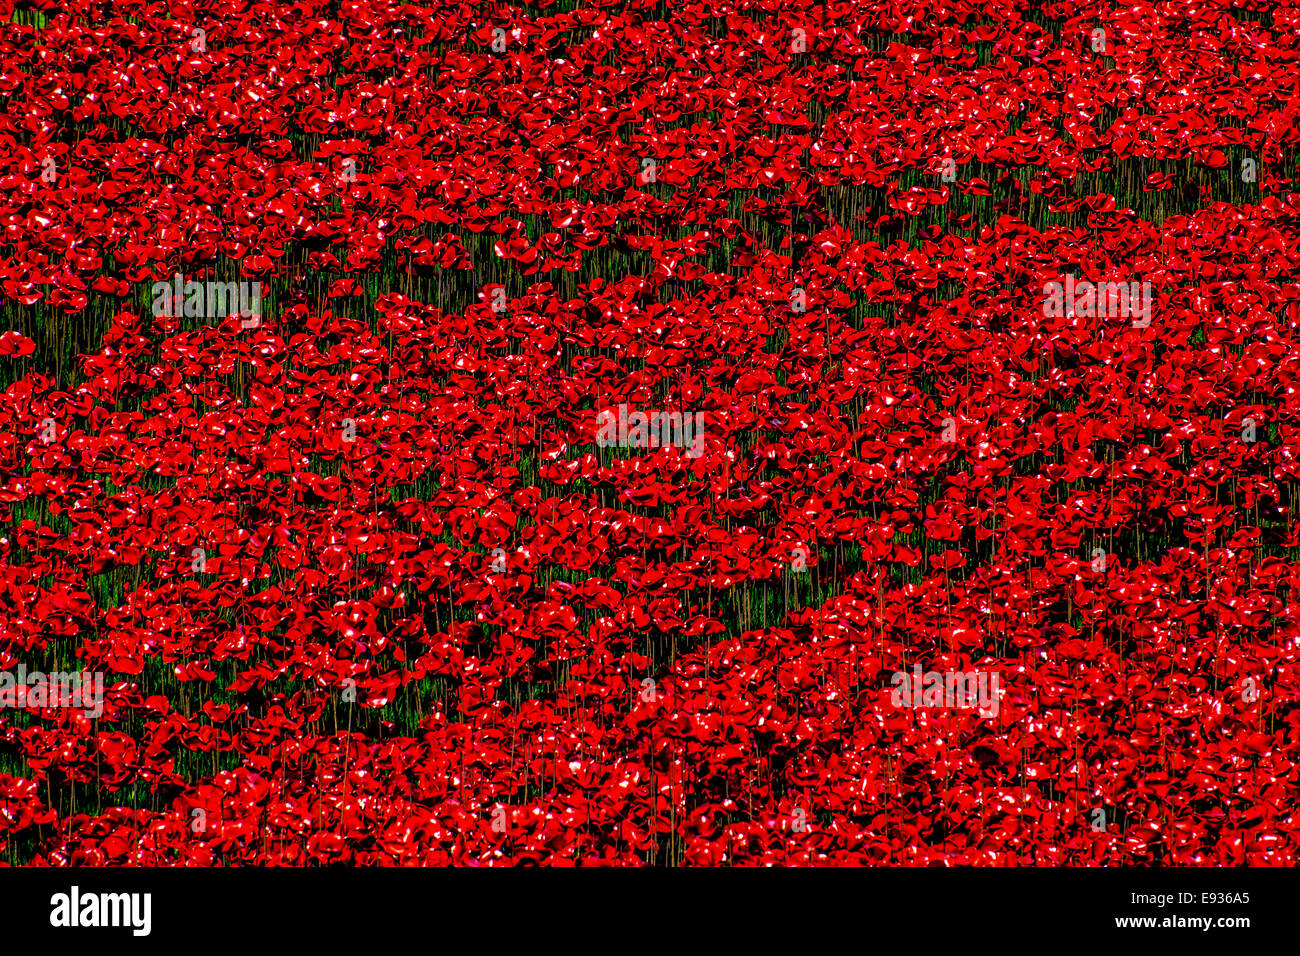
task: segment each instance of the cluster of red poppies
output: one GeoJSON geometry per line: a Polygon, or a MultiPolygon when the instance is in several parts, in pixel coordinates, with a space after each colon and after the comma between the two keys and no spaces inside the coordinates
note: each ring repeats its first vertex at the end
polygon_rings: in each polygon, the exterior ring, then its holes
{"type": "Polygon", "coordinates": [[[333,3],[0,1],[0,375],[0,667],[106,673],[102,715],[71,707],[0,710],[0,862],[56,864],[1064,863],[1298,863],[1300,758],[1300,527],[1293,512],[1300,469],[1300,195],[1289,192],[1300,118],[1300,9],[1266,3],[1155,4],[826,2],[333,3]],[[261,283],[258,318],[154,309],[154,284],[179,274],[197,283],[261,283]],[[928,672],[998,675],[995,707],[899,706],[895,675],[928,672]],[[699,444],[597,440],[599,414],[621,408],[703,422],[699,444]],[[1066,281],[1151,284],[1144,322],[1103,307],[1045,308],[1045,289],[1066,281]]]}

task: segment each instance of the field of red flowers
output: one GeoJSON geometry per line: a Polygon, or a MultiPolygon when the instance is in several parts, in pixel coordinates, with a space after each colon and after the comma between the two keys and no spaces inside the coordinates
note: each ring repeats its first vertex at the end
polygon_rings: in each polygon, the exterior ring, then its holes
{"type": "Polygon", "coordinates": [[[1275,2],[867,2],[566,0],[548,3],[0,1],[0,862],[16,865],[809,864],[1295,864],[1300,861],[1300,522],[1300,192],[1293,192],[1300,124],[1300,9],[1275,2]],[[31,674],[102,675],[76,706],[32,688],[31,674]],[[1100,293],[1107,281],[1150,292],[1118,312],[1100,293]]]}

